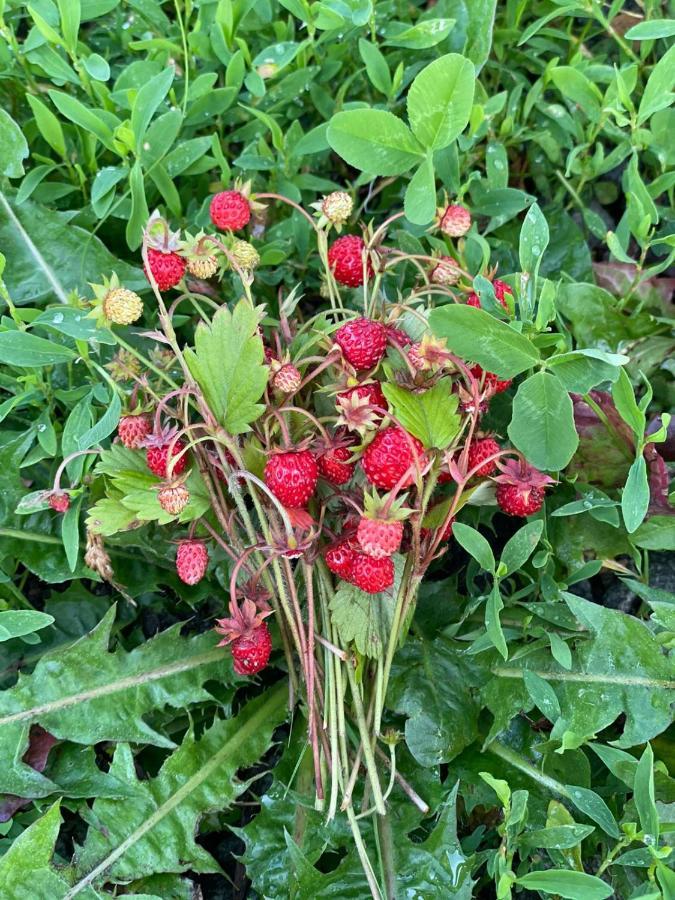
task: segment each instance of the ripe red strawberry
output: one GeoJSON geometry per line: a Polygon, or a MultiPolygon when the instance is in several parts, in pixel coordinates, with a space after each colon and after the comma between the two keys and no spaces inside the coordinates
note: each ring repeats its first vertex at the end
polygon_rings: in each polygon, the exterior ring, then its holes
{"type": "Polygon", "coordinates": [[[438,474],[437,484],[441,485],[450,483],[454,483],[455,480],[448,470],[440,470],[439,476],[438,474]]]}
{"type": "Polygon", "coordinates": [[[393,520],[375,519],[364,516],[360,520],[357,530],[357,538],[363,552],[372,557],[379,558],[389,557],[399,549],[403,534],[403,522],[399,520],[393,520]]]}
{"type": "Polygon", "coordinates": [[[484,385],[485,389],[494,394],[506,391],[512,385],[512,379],[501,380],[494,373],[486,372],[478,365],[474,365],[470,370],[474,377],[479,380],[485,373],[485,378],[484,385]]]}
{"type": "Polygon", "coordinates": [[[361,460],[366,477],[375,486],[390,491],[408,471],[408,475],[401,487],[406,487],[413,483],[415,475],[413,448],[417,454],[420,467],[424,464],[423,445],[418,440],[398,426],[389,426],[378,433],[372,442],[366,447],[361,460]]]}
{"type": "Polygon", "coordinates": [[[367,399],[368,404],[384,410],[388,410],[388,404],[379,381],[374,381],[361,384],[342,392],[337,395],[338,399],[348,400],[354,397],[361,399],[367,399]]]}
{"type": "Polygon", "coordinates": [[[385,326],[387,336],[390,341],[402,347],[405,347],[413,343],[412,339],[404,330],[392,325],[385,326]]]}
{"type": "Polygon", "coordinates": [[[554,483],[554,479],[531,466],[518,460],[510,459],[499,466],[501,473],[493,479],[497,483],[496,494],[497,503],[505,514],[516,516],[529,516],[539,511],[542,506],[547,485],[554,483]]]}
{"type": "Polygon", "coordinates": [[[319,470],[313,455],[309,450],[304,450],[292,451],[281,451],[271,454],[267,461],[264,472],[265,483],[284,506],[292,509],[304,507],[314,493],[318,479],[319,470]]]}
{"type": "MultiPolygon", "coordinates": [[[[177,285],[183,277],[186,267],[186,259],[173,251],[165,252],[150,247],[147,251],[148,265],[160,291],[166,291],[177,285]]],[[[149,281],[148,268],[144,268],[145,273],[149,281]]]]}
{"type": "Polygon", "coordinates": [[[394,565],[391,557],[375,558],[364,553],[355,552],[348,581],[364,591],[371,594],[380,593],[393,585],[395,575],[394,565]]]}
{"type": "MultiPolygon", "coordinates": [[[[166,478],[168,473],[168,465],[169,449],[172,439],[164,440],[161,436],[157,443],[147,446],[146,455],[146,461],[149,469],[157,476],[161,478],[166,478]]],[[[183,472],[187,464],[187,454],[183,454],[173,465],[171,476],[178,476],[183,472]]],[[[184,443],[179,439],[174,443],[171,455],[173,459],[178,456],[185,447],[184,443]]]]}
{"type": "Polygon", "coordinates": [[[66,513],[70,506],[70,498],[67,492],[61,491],[53,491],[48,498],[48,505],[54,510],[60,513],[66,513]]]}
{"type": "MultiPolygon", "coordinates": [[[[348,287],[357,287],[363,284],[364,279],[363,264],[363,253],[365,245],[363,239],[356,235],[346,235],[335,240],[328,251],[328,264],[337,282],[348,287]]],[[[366,262],[366,271],[368,280],[373,276],[372,264],[369,257],[366,262]]]]}
{"type": "Polygon", "coordinates": [[[149,416],[142,414],[140,415],[130,415],[124,416],[120,419],[117,430],[118,436],[123,445],[130,449],[138,449],[142,447],[146,438],[151,432],[152,428],[152,424],[149,416]]]}
{"type": "Polygon", "coordinates": [[[171,483],[161,486],[158,492],[158,501],[163,510],[172,516],[178,516],[190,501],[190,493],[183,483],[171,483]]]}
{"type": "MultiPolygon", "coordinates": [[[[508,303],[505,298],[505,293],[512,294],[512,290],[509,285],[502,281],[495,279],[492,283],[495,296],[505,311],[509,311],[508,303]]],[[[467,305],[477,308],[481,307],[480,299],[477,294],[471,293],[466,301],[467,305]]]]}
{"type": "Polygon", "coordinates": [[[207,569],[209,558],[207,547],[202,540],[183,540],[177,545],[176,558],[176,568],[178,576],[185,584],[194,585],[201,581],[207,569]]]}
{"type": "Polygon", "coordinates": [[[469,230],[471,226],[471,215],[468,209],[459,204],[451,204],[442,213],[440,217],[439,226],[442,231],[449,236],[454,237],[460,237],[465,235],[469,230]]]}
{"type": "MultiPolygon", "coordinates": [[[[485,438],[474,441],[470,446],[468,456],[468,469],[472,470],[484,460],[492,456],[500,451],[500,445],[492,438],[485,438]]],[[[496,460],[491,460],[480,467],[474,474],[480,476],[490,476],[496,469],[496,460]]]]}
{"type": "Polygon", "coordinates": [[[213,223],[220,230],[238,231],[247,225],[251,217],[251,208],[248,200],[241,192],[234,190],[228,190],[215,194],[210,203],[210,216],[213,223]]]}
{"type": "Polygon", "coordinates": [[[355,552],[349,539],[343,539],[327,548],[324,552],[324,558],[327,566],[331,572],[346,580],[349,580],[355,552]]]}
{"type": "Polygon", "coordinates": [[[354,463],[347,462],[352,454],[349,448],[340,446],[330,449],[316,460],[319,472],[325,479],[335,485],[342,485],[347,483],[351,479],[355,467],[354,463]]]}
{"type": "Polygon", "coordinates": [[[218,620],[215,631],[225,636],[218,646],[231,645],[234,671],[240,675],[252,675],[263,669],[268,663],[272,648],[271,636],[264,618],[272,613],[270,609],[260,611],[253,600],[247,598],[239,608],[234,601],[230,602],[230,617],[218,620]]]}
{"type": "Polygon", "coordinates": [[[386,352],[387,342],[387,330],[382,323],[362,317],[347,322],[335,332],[334,339],[342,351],[344,357],[356,370],[364,370],[372,368],[380,362],[386,352]]]}

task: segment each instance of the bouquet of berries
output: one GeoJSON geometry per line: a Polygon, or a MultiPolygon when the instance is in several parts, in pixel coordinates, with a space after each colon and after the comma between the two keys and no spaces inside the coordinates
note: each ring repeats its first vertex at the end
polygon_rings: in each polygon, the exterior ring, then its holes
{"type": "MultiPolygon", "coordinates": [[[[88,514],[88,563],[110,581],[113,577],[103,540],[152,523],[164,537],[163,554],[175,556],[177,576],[187,585],[197,585],[212,564],[230,591],[214,628],[240,676],[251,676],[266,668],[274,651],[289,674],[290,702],[302,705],[313,755],[317,804],[332,818],[340,808],[348,816],[368,879],[374,879],[351,800],[359,774],[365,772],[364,796],[384,815],[387,796],[381,771],[390,761],[379,745],[397,741],[382,725],[393,657],[410,625],[420,584],[432,562],[446,552],[456,520],[465,504],[496,504],[513,517],[538,513],[552,479],[481,427],[492,399],[510,388],[510,379],[483,369],[474,357],[449,350],[440,312],[459,303],[479,326],[486,312],[457,251],[427,256],[400,250],[387,236],[399,213],[378,227],[335,237],[352,215],[351,195],[337,191],[316,204],[315,216],[286,200],[310,224],[322,270],[321,295],[329,302],[317,312],[295,289],[270,308],[256,304],[257,249],[235,234],[264,214],[262,200],[285,200],[272,194],[252,197],[248,185],[216,194],[209,205],[215,232],[180,235],[156,213],[147,224],[142,249],[143,262],[157,305],[145,312],[155,328],[136,335],[136,346],[125,341],[111,366],[117,391],[123,383],[126,407],[111,447],[101,450],[96,470],[104,485],[88,514]],[[136,349],[141,338],[150,349],[136,349]]],[[[108,325],[129,326],[143,315],[143,301],[113,278],[97,288],[92,314],[108,325]]],[[[440,209],[436,225],[450,247],[468,231],[472,218],[463,206],[440,209]]],[[[505,317],[514,315],[513,289],[489,273],[488,305],[497,301],[505,317]]],[[[61,489],[58,479],[48,501],[59,512],[68,508],[69,492],[61,489]]],[[[392,772],[414,802],[424,805],[393,767],[392,772]]]]}

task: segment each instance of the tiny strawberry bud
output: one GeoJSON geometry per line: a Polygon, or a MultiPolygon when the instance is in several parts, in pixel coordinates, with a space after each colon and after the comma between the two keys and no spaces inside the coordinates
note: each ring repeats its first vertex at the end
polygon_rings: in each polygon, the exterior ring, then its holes
{"type": "Polygon", "coordinates": [[[70,508],[70,498],[67,492],[61,491],[54,491],[49,495],[48,500],[49,506],[54,510],[60,513],[64,513],[70,508]]]}

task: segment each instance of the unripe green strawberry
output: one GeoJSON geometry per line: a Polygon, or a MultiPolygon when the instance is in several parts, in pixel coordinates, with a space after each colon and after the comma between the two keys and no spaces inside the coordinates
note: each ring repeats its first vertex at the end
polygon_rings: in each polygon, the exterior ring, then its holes
{"type": "Polygon", "coordinates": [[[229,251],[232,257],[236,263],[244,272],[249,273],[256,269],[260,261],[260,257],[257,251],[253,245],[246,241],[236,239],[232,244],[229,251]]]}
{"type": "Polygon", "coordinates": [[[347,193],[343,191],[335,191],[326,196],[323,200],[321,207],[322,212],[325,217],[332,225],[341,226],[346,223],[351,215],[353,207],[353,202],[351,196],[347,193]]]}

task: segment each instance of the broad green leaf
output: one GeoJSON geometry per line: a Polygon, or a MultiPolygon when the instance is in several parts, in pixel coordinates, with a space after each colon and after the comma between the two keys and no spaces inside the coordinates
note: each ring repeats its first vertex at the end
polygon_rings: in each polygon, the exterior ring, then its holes
{"type": "Polygon", "coordinates": [[[454,643],[441,636],[432,641],[410,638],[395,654],[387,699],[393,711],[406,716],[405,735],[407,746],[419,764],[427,767],[450,761],[474,741],[477,735],[477,719],[479,708],[471,689],[475,676],[470,662],[454,643]]]}
{"type": "Polygon", "coordinates": [[[501,562],[506,568],[504,576],[509,575],[517,571],[527,562],[538,543],[542,533],[544,523],[540,520],[528,523],[518,530],[507,542],[502,552],[501,562]]]}
{"type": "Polygon", "coordinates": [[[212,699],[202,685],[210,679],[231,684],[234,680],[229,653],[215,646],[214,635],[209,633],[189,638],[180,638],[180,624],[170,628],[128,653],[120,649],[112,653],[108,649],[115,612],[113,607],[91,634],[62,649],[58,649],[42,658],[31,675],[25,676],[13,687],[0,694],[0,753],[6,762],[0,773],[0,791],[25,796],[39,797],[51,792],[53,786],[49,780],[21,761],[29,725],[39,723],[58,738],[84,744],[93,744],[102,741],[132,741],[173,748],[173,742],[146,722],[144,718],[168,705],[178,709],[212,699]]]}
{"type": "Polygon", "coordinates": [[[671,46],[669,50],[664,54],[652,70],[644,90],[638,113],[638,123],[642,124],[655,113],[670,106],[674,100],[673,88],[675,84],[675,46],[671,46]]]}
{"type": "Polygon", "coordinates": [[[598,121],[601,107],[602,95],[596,85],[588,79],[586,75],[578,69],[568,66],[557,66],[550,70],[550,77],[565,99],[577,105],[591,121],[598,121]]]}
{"type": "Polygon", "coordinates": [[[103,118],[99,112],[86,106],[75,97],[61,91],[51,90],[47,92],[50,98],[61,114],[88,133],[95,135],[107,149],[115,152],[113,137],[113,132],[107,119],[103,118]]]}
{"type": "Polygon", "coordinates": [[[492,573],[495,571],[495,559],[491,546],[485,537],[477,530],[463,523],[455,523],[453,530],[453,536],[458,542],[479,564],[483,570],[492,573]]]}
{"type": "Polygon", "coordinates": [[[545,828],[522,832],[518,839],[518,846],[524,850],[542,849],[568,849],[576,846],[594,831],[594,826],[575,824],[573,825],[548,826],[545,828]]]}
{"type": "Polygon", "coordinates": [[[675,518],[668,515],[653,515],[634,532],[630,541],[637,546],[645,549],[675,551],[675,518]]]}
{"type": "Polygon", "coordinates": [[[501,378],[510,378],[538,364],[540,360],[539,352],[529,339],[495,318],[483,310],[460,304],[451,304],[432,310],[429,317],[430,326],[435,336],[445,338],[449,349],[466,360],[476,362],[486,370],[495,373],[501,378]]]}
{"type": "Polygon", "coordinates": [[[20,128],[5,109],[0,108],[0,144],[3,149],[3,156],[0,165],[0,175],[5,175],[11,178],[18,178],[24,175],[23,159],[28,156],[29,150],[26,140],[20,128]]]}
{"type": "Polygon", "coordinates": [[[109,345],[115,345],[117,341],[109,329],[99,327],[94,319],[88,317],[86,313],[76,308],[61,305],[48,307],[35,318],[31,324],[33,328],[40,326],[61,333],[77,340],[92,341],[109,345]]]}
{"type": "Polygon", "coordinates": [[[409,26],[405,23],[399,22],[391,22],[386,25],[384,34],[386,46],[401,47],[406,49],[417,50],[427,49],[441,43],[451,31],[455,23],[455,19],[439,18],[420,20],[414,26],[409,26]]]}
{"type": "Polygon", "coordinates": [[[608,353],[604,351],[591,348],[573,351],[553,356],[547,360],[547,365],[561,382],[567,391],[583,394],[587,393],[593,388],[606,381],[613,383],[619,378],[620,372],[619,367],[628,364],[629,358],[625,355],[608,353]]]}
{"type": "MultiPolygon", "coordinates": [[[[58,801],[42,817],[37,819],[15,838],[0,860],[0,881],[5,895],[13,900],[33,900],[37,897],[61,898],[66,896],[70,886],[58,872],[50,867],[62,819],[58,801]]],[[[77,895],[83,900],[99,900],[99,895],[89,887],[77,895]]]]}
{"type": "Polygon", "coordinates": [[[642,523],[648,511],[650,499],[650,491],[645,457],[641,454],[631,465],[626,483],[623,489],[621,497],[621,506],[625,527],[629,534],[634,533],[642,523]]]}
{"type": "Polygon", "coordinates": [[[156,777],[150,780],[138,779],[131,750],[125,743],[118,746],[110,773],[134,790],[134,800],[96,799],[92,809],[92,823],[83,846],[76,856],[76,866],[80,875],[75,890],[99,879],[106,882],[123,883],[161,871],[220,872],[220,867],[213,857],[194,840],[199,820],[209,811],[227,809],[248,786],[248,782],[235,777],[239,771],[251,767],[269,748],[275,728],[283,722],[287,714],[285,700],[286,686],[282,683],[248,702],[234,718],[217,720],[197,740],[191,728],[182,743],[163,764],[156,777]]]}
{"type": "Polygon", "coordinates": [[[349,165],[373,175],[401,175],[424,160],[424,150],[403,122],[387,110],[346,110],[333,116],[328,127],[327,138],[329,144],[349,165]]]}
{"type": "Polygon", "coordinates": [[[66,45],[71,54],[76,55],[79,29],[81,18],[81,7],[80,0],[57,0],[57,5],[59,10],[61,29],[66,45]]]}
{"type": "Polygon", "coordinates": [[[556,376],[548,372],[537,372],[520,385],[513,402],[512,420],[508,428],[508,435],[515,447],[520,450],[532,465],[541,470],[560,470],[569,463],[577,448],[579,441],[574,419],[573,405],[568,393],[556,376]]]}
{"type": "Polygon", "coordinates": [[[80,512],[82,502],[82,498],[80,495],[61,518],[61,536],[64,549],[70,570],[74,573],[77,567],[80,542],[79,526],[80,512]]]}
{"type": "Polygon", "coordinates": [[[111,74],[110,67],[107,61],[99,53],[92,53],[82,61],[85,69],[92,78],[97,81],[104,82],[109,81],[111,74]]]}
{"type": "Polygon", "coordinates": [[[504,606],[498,582],[496,579],[487,598],[485,613],[485,626],[487,636],[505,661],[508,657],[508,650],[500,619],[500,613],[504,606]]]}
{"type": "Polygon", "coordinates": [[[66,154],[66,147],[64,134],[61,124],[58,119],[50,109],[37,97],[27,93],[26,99],[35,117],[37,126],[42,136],[57,154],[63,158],[66,154]]]}
{"type": "Polygon", "coordinates": [[[523,674],[525,686],[533,702],[541,712],[551,723],[555,723],[560,715],[560,708],[557,696],[550,684],[531,670],[525,669],[523,674]]]}
{"type": "Polygon", "coordinates": [[[24,331],[8,331],[0,333],[0,357],[4,364],[20,367],[33,368],[73,361],[77,354],[68,347],[24,331]]]}
{"type": "Polygon", "coordinates": [[[447,378],[442,378],[430,389],[423,393],[413,393],[393,383],[383,383],[383,391],[396,416],[404,428],[420,440],[426,449],[436,448],[443,449],[447,447],[456,435],[460,426],[460,420],[457,413],[458,401],[457,395],[451,392],[451,381],[447,378]]]}
{"type": "MultiPolygon", "coordinates": [[[[86,394],[71,410],[63,428],[61,443],[61,451],[64,458],[80,450],[79,441],[81,436],[92,427],[93,413],[91,406],[91,394],[86,394]]],[[[78,456],[68,462],[66,472],[72,483],[78,482],[82,475],[87,457],[78,456]]]]}
{"type": "Polygon", "coordinates": [[[433,219],[436,209],[435,177],[432,158],[430,154],[419,166],[407,186],[404,201],[404,207],[407,219],[414,224],[426,225],[433,219]]]}
{"type": "Polygon", "coordinates": [[[547,869],[549,870],[530,872],[517,878],[516,883],[527,889],[535,891],[542,891],[548,894],[556,895],[567,900],[603,900],[613,896],[614,892],[611,886],[597,877],[585,873],[561,869],[547,869]]]}
{"type": "Polygon", "coordinates": [[[15,206],[11,195],[0,195],[0,245],[12,262],[6,273],[7,287],[16,304],[25,304],[48,298],[51,303],[58,299],[67,306],[67,291],[76,290],[80,296],[91,296],[89,283],[100,283],[102,274],[117,273],[123,285],[132,290],[147,289],[147,282],[141,270],[115,258],[91,231],[73,224],[69,214],[48,209],[30,200],[15,206]]]}
{"type": "Polygon", "coordinates": [[[353,643],[360,654],[373,658],[380,658],[386,650],[393,620],[399,586],[403,569],[403,557],[396,555],[394,561],[396,575],[394,585],[376,598],[354,586],[342,582],[330,600],[331,619],[339,634],[342,643],[353,643]]]}
{"type": "Polygon", "coordinates": [[[371,82],[376,89],[386,96],[389,96],[392,88],[391,76],[387,62],[385,57],[377,45],[362,38],[358,42],[359,53],[365,65],[368,76],[371,82]]]}
{"type": "Polygon", "coordinates": [[[633,26],[626,32],[624,36],[627,40],[634,41],[650,40],[669,37],[675,34],[675,19],[652,19],[654,20],[644,21],[633,26]]]}
{"type": "Polygon", "coordinates": [[[645,835],[645,844],[648,840],[652,846],[658,846],[659,830],[659,816],[655,802],[654,773],[653,769],[654,757],[651,745],[648,742],[636,768],[633,789],[633,796],[642,829],[645,835]]]}
{"type": "Polygon", "coordinates": [[[34,610],[11,610],[7,611],[0,611],[0,642],[32,633],[46,627],[54,622],[53,616],[34,610]]]}
{"type": "Polygon", "coordinates": [[[263,412],[264,406],[259,403],[267,383],[267,368],[264,364],[264,356],[262,340],[258,332],[258,314],[246,301],[240,300],[232,311],[224,306],[216,312],[210,325],[199,323],[195,333],[195,350],[188,349],[185,353],[186,361],[194,378],[199,385],[216,420],[231,434],[240,434],[250,430],[250,426],[263,412]]]}
{"type": "Polygon", "coordinates": [[[447,54],[426,66],[414,80],[408,92],[407,103],[408,116],[413,133],[422,145],[431,150],[440,150],[447,146],[460,135],[468,123],[474,96],[475,76],[473,63],[458,54],[447,54]]]}
{"type": "Polygon", "coordinates": [[[148,81],[138,92],[133,103],[131,115],[131,125],[135,142],[137,155],[140,153],[144,137],[149,124],[155,112],[166,96],[173,81],[174,75],[174,70],[172,66],[168,66],[148,81]]]}
{"type": "Polygon", "coordinates": [[[478,75],[489,57],[493,38],[497,0],[474,0],[469,4],[459,0],[452,0],[448,10],[452,14],[457,15],[458,23],[450,37],[450,45],[453,50],[459,50],[474,63],[478,75]]]}
{"type": "Polygon", "coordinates": [[[565,785],[571,801],[577,808],[594,821],[609,835],[617,839],[621,836],[618,826],[609,808],[602,798],[594,791],[580,785],[565,785]]]}

